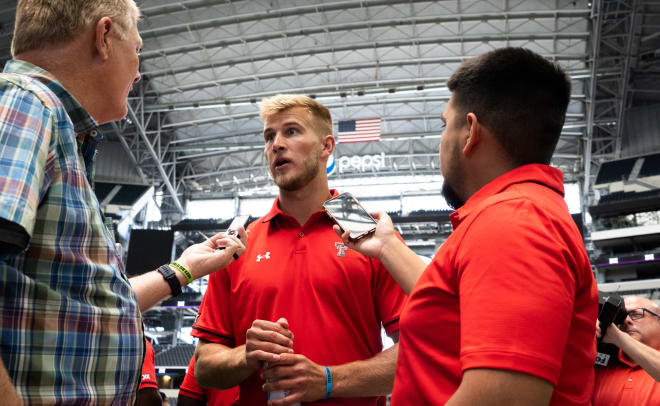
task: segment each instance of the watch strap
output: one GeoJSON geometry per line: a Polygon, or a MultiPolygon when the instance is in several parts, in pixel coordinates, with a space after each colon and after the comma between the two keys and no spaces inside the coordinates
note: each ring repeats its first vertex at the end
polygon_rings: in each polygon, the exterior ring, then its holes
{"type": "Polygon", "coordinates": [[[162,265],[157,269],[162,275],[164,279],[170,287],[171,292],[171,296],[173,297],[177,296],[182,293],[181,285],[176,275],[176,272],[168,265],[162,265]]]}

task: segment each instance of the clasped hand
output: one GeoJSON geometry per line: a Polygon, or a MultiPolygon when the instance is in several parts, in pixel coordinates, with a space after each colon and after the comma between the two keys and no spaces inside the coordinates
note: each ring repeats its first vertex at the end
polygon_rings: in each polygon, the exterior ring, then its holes
{"type": "Polygon", "coordinates": [[[260,376],[265,382],[262,388],[267,392],[282,390],[289,394],[281,400],[270,400],[268,404],[274,406],[290,405],[299,402],[312,402],[323,398],[325,394],[325,372],[323,367],[313,362],[303,355],[293,353],[294,334],[289,330],[287,319],[281,318],[276,322],[272,322],[264,320],[255,320],[246,333],[246,364],[255,371],[264,368],[260,376]]]}

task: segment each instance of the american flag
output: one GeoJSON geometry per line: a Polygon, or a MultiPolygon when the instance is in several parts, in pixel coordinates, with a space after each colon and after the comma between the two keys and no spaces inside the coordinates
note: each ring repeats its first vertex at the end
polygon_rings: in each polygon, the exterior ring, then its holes
{"type": "Polygon", "coordinates": [[[338,143],[348,143],[363,142],[380,141],[381,129],[381,118],[373,118],[371,119],[366,119],[342,121],[338,121],[338,143]]]}

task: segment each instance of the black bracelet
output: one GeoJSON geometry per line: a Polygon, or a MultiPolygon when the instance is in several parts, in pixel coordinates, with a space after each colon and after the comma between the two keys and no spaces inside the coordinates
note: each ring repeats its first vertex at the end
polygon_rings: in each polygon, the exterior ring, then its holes
{"type": "Polygon", "coordinates": [[[167,265],[162,265],[157,269],[162,275],[164,279],[170,287],[171,292],[171,296],[173,297],[177,296],[182,293],[181,285],[177,277],[175,272],[172,268],[167,265]]]}

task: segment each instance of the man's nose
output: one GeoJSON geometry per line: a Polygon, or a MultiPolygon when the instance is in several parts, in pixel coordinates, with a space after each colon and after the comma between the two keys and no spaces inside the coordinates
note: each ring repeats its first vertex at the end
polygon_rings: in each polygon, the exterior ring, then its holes
{"type": "Polygon", "coordinates": [[[633,322],[629,314],[628,314],[624,320],[624,325],[627,326],[632,326],[633,324],[633,322]]]}
{"type": "Polygon", "coordinates": [[[272,144],[274,150],[279,150],[285,147],[285,137],[283,137],[281,133],[277,132],[274,136],[272,144]]]}
{"type": "Polygon", "coordinates": [[[134,79],[134,83],[136,83],[140,81],[141,79],[141,74],[138,70],[137,74],[134,79]]]}

